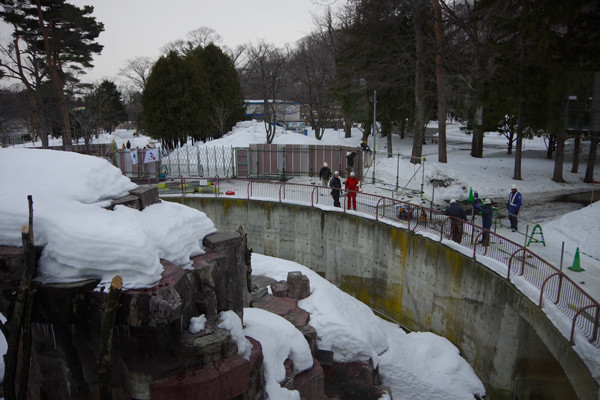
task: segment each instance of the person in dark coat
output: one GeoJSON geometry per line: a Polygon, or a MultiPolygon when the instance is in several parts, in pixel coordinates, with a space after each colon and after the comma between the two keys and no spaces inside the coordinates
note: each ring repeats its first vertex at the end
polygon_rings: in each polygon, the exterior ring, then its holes
{"type": "Polygon", "coordinates": [[[327,162],[324,162],[323,167],[320,169],[319,176],[322,182],[322,186],[323,186],[327,187],[330,179],[332,175],[332,172],[327,162]]]}
{"type": "Polygon", "coordinates": [[[490,244],[489,243],[489,231],[491,228],[493,220],[493,208],[491,200],[487,197],[483,202],[483,207],[478,202],[474,202],[474,209],[481,211],[482,219],[482,225],[484,229],[483,233],[482,238],[479,243],[486,245],[490,244]]]}
{"type": "Polygon", "coordinates": [[[510,227],[513,232],[518,231],[518,216],[522,203],[522,196],[517,187],[514,183],[511,187],[511,192],[508,199],[506,206],[508,210],[508,216],[510,223],[510,227]]]}
{"type": "Polygon", "coordinates": [[[339,177],[339,173],[340,172],[336,171],[334,173],[334,177],[330,180],[329,185],[332,189],[331,194],[333,198],[335,207],[341,207],[340,201],[339,200],[341,189],[341,181],[339,177]]]}
{"type": "Polygon", "coordinates": [[[449,206],[445,209],[445,214],[453,218],[451,220],[451,234],[452,240],[460,244],[462,240],[463,230],[463,221],[466,221],[467,219],[465,210],[459,205],[455,199],[452,199],[449,206]]]}

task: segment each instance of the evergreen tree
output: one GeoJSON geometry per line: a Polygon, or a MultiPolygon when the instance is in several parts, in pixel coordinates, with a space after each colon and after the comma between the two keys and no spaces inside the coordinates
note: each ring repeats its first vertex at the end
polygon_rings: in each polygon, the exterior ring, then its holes
{"type": "Polygon", "coordinates": [[[142,98],[145,131],[151,137],[163,141],[167,148],[174,148],[181,141],[185,141],[184,126],[182,120],[182,115],[184,107],[183,100],[184,85],[183,60],[173,51],[164,56],[159,58],[153,67],[146,83],[142,98]]]}
{"type": "Polygon", "coordinates": [[[204,136],[220,137],[231,130],[236,123],[243,119],[244,115],[244,109],[240,83],[238,74],[230,57],[224,54],[220,48],[210,42],[205,48],[200,47],[196,48],[190,57],[199,57],[207,76],[208,82],[208,95],[207,100],[209,108],[206,110],[210,124],[207,128],[208,134],[204,136]]]}
{"type": "Polygon", "coordinates": [[[100,124],[102,129],[108,132],[113,132],[116,127],[120,122],[124,122],[127,118],[127,114],[124,103],[122,99],[121,94],[114,83],[104,79],[94,92],[94,102],[101,117],[100,124]]]}
{"type": "MultiPolygon", "coordinates": [[[[65,87],[67,80],[76,80],[74,73],[90,67],[93,55],[101,52],[103,46],[95,41],[103,29],[103,24],[98,22],[90,14],[94,11],[92,6],[77,7],[62,0],[0,0],[3,7],[0,11],[0,17],[14,27],[13,38],[15,59],[18,64],[17,69],[23,66],[21,56],[28,54],[30,58],[36,60],[36,67],[44,66],[59,107],[63,133],[63,144],[68,148],[71,144],[71,132],[65,87]]],[[[30,92],[35,90],[24,74],[17,74],[30,92]]],[[[36,99],[35,93],[31,93],[30,102],[35,112],[39,112],[41,105],[31,102],[36,99]]]]}

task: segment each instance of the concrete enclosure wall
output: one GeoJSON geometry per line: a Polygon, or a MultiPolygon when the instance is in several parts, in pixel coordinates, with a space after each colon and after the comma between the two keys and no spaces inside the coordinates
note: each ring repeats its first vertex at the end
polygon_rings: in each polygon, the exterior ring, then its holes
{"type": "Polygon", "coordinates": [[[314,270],[346,292],[370,306],[376,311],[415,331],[429,331],[445,337],[458,347],[462,355],[472,366],[486,387],[489,399],[599,399],[599,386],[582,360],[543,312],[510,283],[479,263],[438,242],[405,230],[354,215],[304,206],[234,199],[189,197],[175,200],[205,212],[214,222],[220,231],[233,231],[241,225],[248,234],[248,246],[256,252],[297,262],[314,270]]]}

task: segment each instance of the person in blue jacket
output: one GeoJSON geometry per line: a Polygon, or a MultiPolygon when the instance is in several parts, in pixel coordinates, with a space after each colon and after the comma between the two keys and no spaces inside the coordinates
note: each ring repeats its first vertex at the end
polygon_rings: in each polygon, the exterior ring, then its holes
{"type": "Polygon", "coordinates": [[[508,201],[506,205],[508,210],[508,216],[510,223],[510,227],[513,232],[518,231],[518,214],[522,204],[522,196],[517,187],[514,183],[511,187],[511,192],[509,195],[508,201]]]}
{"type": "Polygon", "coordinates": [[[493,208],[491,200],[487,197],[483,202],[483,206],[479,204],[478,199],[474,201],[473,205],[475,210],[481,211],[482,219],[482,225],[484,229],[483,233],[482,238],[479,243],[486,245],[488,245],[489,241],[489,231],[491,228],[493,220],[493,208]]]}

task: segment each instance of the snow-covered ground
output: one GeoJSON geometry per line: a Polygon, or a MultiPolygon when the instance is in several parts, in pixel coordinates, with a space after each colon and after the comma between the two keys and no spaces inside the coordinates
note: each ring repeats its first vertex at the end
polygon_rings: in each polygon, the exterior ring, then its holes
{"type": "MultiPolygon", "coordinates": [[[[141,212],[119,207],[113,212],[104,209],[108,200],[122,195],[135,186],[106,161],[81,155],[43,150],[0,149],[0,167],[4,172],[0,203],[0,245],[20,245],[20,227],[27,223],[27,194],[33,195],[35,244],[47,246],[40,262],[40,278],[47,281],[97,277],[108,283],[117,271],[123,275],[125,287],[152,286],[160,276],[159,258],[167,258],[185,268],[191,256],[202,252],[202,237],[214,231],[214,225],[203,213],[168,203],[154,205],[141,212]],[[97,260],[95,265],[79,263],[82,258],[97,260]]],[[[569,173],[571,146],[568,142],[564,177],[569,182],[561,184],[552,181],[553,161],[545,159],[545,148],[542,138],[524,142],[522,181],[512,181],[514,157],[506,154],[505,138],[491,133],[485,137],[484,158],[470,158],[470,137],[462,132],[457,125],[450,125],[448,132],[448,163],[437,163],[437,144],[424,144],[424,169],[409,162],[412,140],[393,137],[393,158],[386,157],[385,138],[370,139],[369,146],[377,152],[375,167],[366,171],[361,191],[409,199],[410,195],[395,188],[420,189],[421,183],[428,202],[433,200],[433,207],[442,208],[453,198],[465,204],[470,188],[491,199],[502,211],[512,183],[516,183],[524,197],[519,234],[498,226],[498,233],[522,244],[525,240],[523,233],[537,223],[542,226],[547,246],[532,244],[529,248],[556,266],[560,263],[562,242],[565,246],[564,265],[569,267],[576,250],[580,248],[582,272],[564,271],[596,298],[600,298],[600,251],[597,246],[600,227],[600,207],[598,203],[585,207],[577,203],[554,203],[553,198],[560,194],[592,191],[591,185],[582,182],[587,150],[583,149],[579,174],[569,173]],[[447,187],[433,187],[433,180],[447,182],[447,187]]],[[[427,333],[407,334],[375,317],[367,307],[339,291],[302,266],[256,254],[253,258],[254,272],[280,279],[290,270],[301,270],[311,278],[312,295],[299,305],[308,310],[318,332],[320,345],[333,350],[337,358],[347,360],[373,357],[396,399],[410,399],[425,396],[430,399],[463,399],[483,391],[481,384],[454,346],[443,338],[427,333]],[[393,362],[400,357],[412,360],[410,369],[403,369],[393,362]],[[344,313],[327,311],[338,310],[340,302],[348,305],[344,313]]],[[[353,129],[351,138],[345,139],[342,131],[327,130],[322,141],[317,141],[310,131],[307,135],[279,130],[273,143],[312,144],[329,144],[358,147],[362,136],[358,129],[353,129]]],[[[261,123],[250,121],[241,123],[227,136],[198,146],[227,146],[244,147],[252,143],[265,143],[265,132],[261,123]]],[[[99,142],[109,142],[114,138],[118,147],[130,139],[133,148],[146,146],[151,141],[146,137],[134,137],[132,131],[119,131],[99,138],[99,142]]],[[[264,325],[281,323],[249,311],[246,334],[264,335],[264,325]]],[[[305,351],[288,344],[275,344],[273,356],[266,355],[277,366],[282,355],[305,351]]],[[[298,398],[295,393],[272,388],[272,399],[298,398]]],[[[316,177],[298,177],[291,181],[299,183],[320,183],[316,177]]],[[[272,371],[267,374],[277,381],[278,372],[272,371]]],[[[421,201],[413,196],[411,201],[421,201]]]]}

